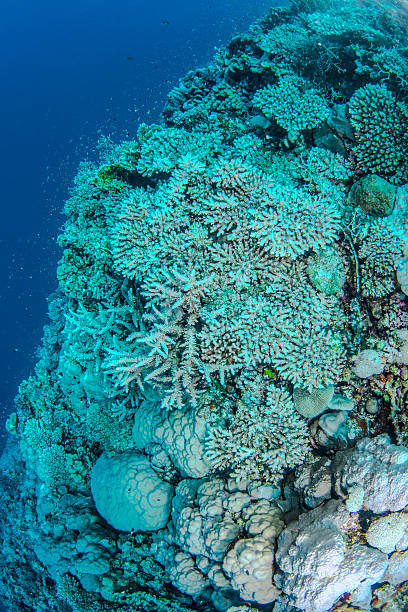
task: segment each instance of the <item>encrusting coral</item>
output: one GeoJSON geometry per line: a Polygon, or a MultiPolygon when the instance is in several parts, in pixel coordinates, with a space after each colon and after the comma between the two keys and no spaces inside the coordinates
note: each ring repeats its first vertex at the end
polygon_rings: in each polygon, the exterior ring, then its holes
{"type": "Polygon", "coordinates": [[[6,422],[10,440],[0,462],[0,503],[5,509],[0,522],[3,550],[0,593],[10,610],[184,612],[330,612],[345,610],[403,610],[408,601],[408,448],[406,406],[408,394],[408,183],[408,139],[406,22],[398,10],[387,11],[385,3],[350,0],[293,0],[290,6],[273,8],[244,34],[235,36],[208,66],[189,72],[169,94],[160,124],[142,124],[132,139],[116,145],[104,137],[99,144],[99,161],[82,163],[65,207],[67,220],[58,242],[64,250],[57,270],[59,288],[49,299],[49,318],[34,374],[20,385],[14,411],[6,422]]]}

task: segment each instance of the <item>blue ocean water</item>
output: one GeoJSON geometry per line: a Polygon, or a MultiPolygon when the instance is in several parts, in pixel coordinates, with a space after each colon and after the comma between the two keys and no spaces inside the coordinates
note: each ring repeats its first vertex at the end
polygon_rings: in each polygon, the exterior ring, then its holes
{"type": "Polygon", "coordinates": [[[231,35],[245,29],[275,3],[270,0],[179,0],[145,3],[138,0],[117,0],[113,2],[87,0],[59,3],[43,0],[36,2],[3,0],[0,28],[0,114],[2,125],[0,144],[0,165],[2,177],[2,222],[0,228],[0,308],[1,320],[0,333],[2,382],[0,388],[0,427],[2,444],[5,417],[13,410],[13,398],[22,379],[30,374],[36,362],[36,353],[47,318],[46,298],[56,287],[56,266],[61,253],[55,239],[64,220],[62,208],[79,161],[91,155],[99,137],[104,134],[117,141],[135,133],[138,123],[158,121],[167,93],[188,70],[207,63],[217,46],[225,44],[231,35]]]}

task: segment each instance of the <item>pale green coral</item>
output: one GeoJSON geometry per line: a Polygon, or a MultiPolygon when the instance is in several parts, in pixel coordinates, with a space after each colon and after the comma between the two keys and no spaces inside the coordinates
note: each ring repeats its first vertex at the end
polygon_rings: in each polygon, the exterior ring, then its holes
{"type": "Polygon", "coordinates": [[[168,173],[176,167],[180,159],[188,154],[203,162],[209,161],[217,155],[221,148],[221,138],[216,132],[206,134],[192,133],[180,128],[164,128],[160,126],[150,126],[142,125],[139,129],[139,137],[141,141],[141,148],[137,168],[140,173],[146,176],[150,176],[156,173],[168,173]]]}
{"type": "Polygon", "coordinates": [[[391,223],[387,223],[385,219],[375,221],[362,228],[358,236],[358,255],[361,261],[361,286],[363,295],[374,297],[382,297],[387,295],[396,289],[397,285],[396,278],[396,270],[404,249],[404,241],[398,229],[391,223]]]}
{"type": "Polygon", "coordinates": [[[336,295],[341,293],[346,280],[345,266],[338,252],[331,247],[328,247],[310,256],[307,266],[307,273],[310,280],[314,287],[319,291],[327,295],[336,295]]]}

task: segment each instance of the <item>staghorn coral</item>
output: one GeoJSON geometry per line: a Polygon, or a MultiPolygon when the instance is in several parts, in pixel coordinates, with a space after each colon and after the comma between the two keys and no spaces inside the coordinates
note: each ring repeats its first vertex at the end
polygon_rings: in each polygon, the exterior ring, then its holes
{"type": "Polygon", "coordinates": [[[327,149],[315,146],[309,149],[302,155],[298,162],[302,177],[307,181],[314,182],[318,176],[320,179],[323,177],[333,183],[340,185],[349,179],[352,175],[352,171],[348,163],[342,155],[334,153],[327,149]]]}
{"type": "Polygon", "coordinates": [[[343,6],[339,5],[334,11],[326,12],[325,7],[321,7],[323,10],[308,12],[302,15],[301,19],[309,30],[317,34],[322,35],[332,40],[338,38],[345,39],[349,38],[364,39],[378,44],[385,41],[385,37],[383,32],[375,27],[375,21],[372,17],[372,11],[362,9],[357,13],[351,2],[343,6]]]}
{"type": "Polygon", "coordinates": [[[197,405],[199,391],[198,382],[203,379],[209,382],[211,373],[219,372],[222,379],[227,371],[232,371],[230,364],[216,363],[208,363],[202,357],[198,337],[198,329],[202,299],[208,291],[209,279],[196,280],[194,270],[190,277],[184,276],[173,270],[172,274],[165,274],[167,280],[164,284],[150,278],[150,282],[145,283],[143,293],[149,300],[151,311],[144,314],[143,318],[150,326],[150,332],[138,331],[130,335],[126,341],[134,346],[132,351],[119,357],[115,350],[104,366],[112,370],[117,377],[119,384],[127,389],[135,380],[142,391],[146,382],[165,390],[162,402],[163,407],[182,407],[186,394],[193,406],[197,405]]]}
{"type": "Polygon", "coordinates": [[[307,281],[303,266],[283,260],[275,263],[275,277],[266,287],[264,295],[249,296],[245,301],[233,291],[223,292],[223,303],[218,298],[217,305],[223,305],[213,313],[203,314],[206,325],[201,334],[204,358],[215,363],[223,360],[232,365],[242,363],[252,367],[264,363],[269,363],[286,379],[291,381],[295,386],[310,389],[330,384],[335,380],[344,358],[340,335],[337,328],[340,324],[341,316],[336,300],[315,291],[307,281]]]}

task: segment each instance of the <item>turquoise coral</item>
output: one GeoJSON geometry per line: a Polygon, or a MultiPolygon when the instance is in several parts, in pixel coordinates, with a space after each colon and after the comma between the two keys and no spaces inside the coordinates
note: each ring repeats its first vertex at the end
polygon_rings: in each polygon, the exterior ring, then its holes
{"type": "Polygon", "coordinates": [[[150,346],[150,353],[144,353],[135,346],[136,353],[119,356],[111,364],[126,385],[136,379],[142,388],[144,378],[150,381],[171,380],[173,390],[168,398],[180,405],[184,389],[196,404],[196,383],[214,372],[221,372],[265,362],[274,363],[282,374],[297,385],[309,388],[333,381],[342,355],[340,335],[333,332],[340,315],[333,304],[325,303],[309,288],[301,266],[290,263],[309,249],[318,249],[332,242],[340,229],[338,208],[327,200],[316,198],[299,189],[280,188],[275,182],[252,167],[239,161],[220,162],[208,168],[194,159],[186,158],[155,194],[138,191],[133,201],[124,205],[114,229],[114,258],[119,271],[144,282],[143,292],[148,299],[150,329],[144,338],[139,336],[136,343],[150,346]],[[192,302],[183,291],[199,291],[192,302]],[[291,315],[287,310],[288,304],[292,305],[291,315]],[[165,379],[171,370],[171,379],[165,379]]]}
{"type": "Polygon", "coordinates": [[[289,139],[295,139],[302,131],[316,127],[324,121],[329,115],[329,108],[323,96],[304,79],[294,74],[290,73],[281,77],[276,85],[271,85],[260,90],[256,93],[253,99],[254,106],[260,108],[266,117],[274,119],[288,134],[289,139]]]}
{"type": "Polygon", "coordinates": [[[374,84],[368,84],[355,92],[350,101],[349,108],[350,117],[356,140],[354,150],[356,157],[357,168],[365,173],[376,174],[398,184],[405,182],[408,176],[407,154],[408,150],[408,110],[405,104],[397,100],[393,94],[384,85],[374,84]]]}
{"type": "MultiPolygon", "coordinates": [[[[371,520],[364,508],[379,514],[389,510],[390,489],[383,474],[397,470],[397,512],[405,505],[407,449],[392,447],[386,437],[355,441],[364,434],[389,432],[403,442],[403,391],[406,387],[407,185],[407,142],[408,111],[402,95],[408,78],[404,23],[378,4],[358,9],[361,0],[295,0],[289,8],[274,8],[246,33],[235,36],[207,67],[189,72],[169,94],[161,123],[140,126],[136,135],[116,146],[108,137],[99,140],[97,161],[81,164],[64,211],[68,217],[58,241],[64,251],[58,267],[59,290],[49,299],[49,320],[34,375],[20,385],[15,409],[6,423],[12,437],[1,460],[0,505],[7,508],[0,523],[3,551],[0,592],[12,610],[226,612],[262,609],[272,604],[281,612],[298,603],[309,610],[311,592],[320,592],[319,571],[335,566],[339,571],[334,593],[329,580],[325,593],[330,606],[339,597],[369,607],[372,592],[366,568],[347,566],[348,594],[341,578],[343,553],[356,539],[363,561],[368,552],[361,524],[371,520]],[[322,520],[346,520],[347,542],[334,530],[325,545],[308,527],[308,509],[316,507],[322,520]],[[294,516],[307,540],[305,549],[295,532],[295,570],[284,544],[292,541],[294,516]],[[362,370],[362,357],[375,356],[379,364],[362,370]],[[375,394],[376,415],[366,409],[375,394]],[[339,564],[331,561],[342,545],[339,564]],[[312,591],[304,593],[305,574],[312,591]],[[305,558],[314,571],[304,573],[305,558]]],[[[381,558],[388,567],[381,588],[399,589],[406,579],[406,535],[400,557],[381,558]]]]}

